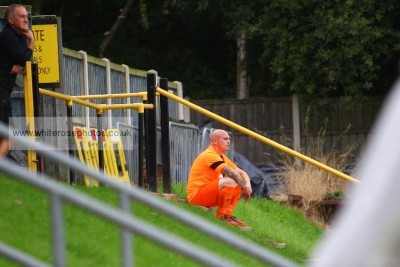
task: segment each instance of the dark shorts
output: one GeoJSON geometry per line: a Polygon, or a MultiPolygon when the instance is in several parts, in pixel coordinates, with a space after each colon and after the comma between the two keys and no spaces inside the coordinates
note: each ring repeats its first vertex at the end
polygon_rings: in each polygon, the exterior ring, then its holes
{"type": "Polygon", "coordinates": [[[7,90],[0,88],[0,121],[6,124],[9,124],[9,119],[11,115],[11,103],[10,94],[7,90]]]}

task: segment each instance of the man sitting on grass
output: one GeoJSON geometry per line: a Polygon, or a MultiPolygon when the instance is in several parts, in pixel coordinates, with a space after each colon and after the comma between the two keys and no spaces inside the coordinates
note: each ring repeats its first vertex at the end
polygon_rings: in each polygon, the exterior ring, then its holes
{"type": "Polygon", "coordinates": [[[198,156],[193,163],[189,175],[187,190],[187,195],[189,203],[193,205],[203,206],[208,208],[217,206],[218,208],[216,216],[228,224],[235,226],[245,226],[246,224],[232,215],[235,207],[240,198],[244,195],[246,200],[250,199],[252,189],[249,177],[246,172],[239,168],[227,157],[223,153],[229,150],[230,142],[230,137],[226,131],[218,129],[212,132],[210,138],[210,146],[200,154],[198,156]]]}

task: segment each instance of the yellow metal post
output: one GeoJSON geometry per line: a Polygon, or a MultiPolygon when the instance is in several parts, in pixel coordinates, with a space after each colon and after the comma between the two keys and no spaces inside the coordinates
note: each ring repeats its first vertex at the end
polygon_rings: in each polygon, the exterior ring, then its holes
{"type": "MultiPolygon", "coordinates": [[[[26,128],[28,132],[28,136],[35,141],[35,125],[34,121],[35,119],[34,114],[33,97],[32,74],[32,68],[31,63],[29,60],[26,64],[26,73],[24,77],[24,96],[25,108],[26,124],[26,128]]],[[[36,152],[28,148],[27,154],[28,160],[28,169],[31,171],[37,171],[37,161],[36,152]]]]}

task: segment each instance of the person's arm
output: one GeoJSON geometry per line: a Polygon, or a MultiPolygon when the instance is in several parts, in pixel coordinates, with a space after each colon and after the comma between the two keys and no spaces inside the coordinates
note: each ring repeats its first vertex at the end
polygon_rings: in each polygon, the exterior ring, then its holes
{"type": "Polygon", "coordinates": [[[20,32],[23,38],[27,40],[26,46],[21,47],[21,40],[14,34],[12,30],[5,29],[4,31],[2,42],[2,46],[9,55],[12,60],[14,61],[14,65],[18,65],[22,67],[25,66],[26,61],[31,60],[35,43],[33,32],[29,30],[25,32],[20,32]]]}
{"type": "Polygon", "coordinates": [[[251,195],[252,190],[251,186],[250,179],[246,172],[245,172],[239,168],[234,169],[229,166],[226,166],[222,171],[222,173],[226,176],[231,178],[243,189],[245,194],[246,194],[246,199],[249,199],[251,195]]]}
{"type": "Polygon", "coordinates": [[[241,176],[245,181],[245,192],[247,200],[249,198],[250,198],[252,192],[252,188],[250,180],[250,178],[247,173],[243,170],[237,167],[236,170],[241,176]]]}
{"type": "Polygon", "coordinates": [[[24,37],[28,40],[27,48],[33,51],[35,42],[34,36],[32,31],[30,30],[26,31],[21,33],[25,36],[24,37]]]}
{"type": "MultiPolygon", "coordinates": [[[[23,53],[24,61],[22,65],[19,66],[25,66],[26,62],[26,61],[30,61],[32,59],[35,42],[34,36],[32,30],[22,31],[21,33],[25,38],[27,41],[27,45],[23,53]]],[[[25,68],[22,68],[19,73],[25,71],[25,68]]]]}
{"type": "Polygon", "coordinates": [[[226,176],[231,178],[243,189],[245,189],[246,185],[246,183],[242,176],[235,170],[229,166],[227,166],[223,168],[222,173],[226,176]]]}
{"type": "Polygon", "coordinates": [[[26,69],[22,66],[25,66],[25,62],[30,60],[32,58],[35,41],[34,37],[33,32],[29,30],[30,31],[22,32],[22,34],[27,40],[27,46],[21,54],[20,50],[16,47],[19,47],[15,45],[11,45],[19,42],[15,38],[10,38],[7,44],[9,45],[8,48],[9,53],[15,58],[16,62],[12,67],[10,71],[11,74],[16,74],[23,73],[26,69]]]}

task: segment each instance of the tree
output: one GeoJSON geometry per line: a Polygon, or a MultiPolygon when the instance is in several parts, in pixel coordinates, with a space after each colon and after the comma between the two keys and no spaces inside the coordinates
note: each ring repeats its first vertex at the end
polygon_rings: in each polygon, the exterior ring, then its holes
{"type": "Polygon", "coordinates": [[[268,74],[272,82],[272,88],[281,91],[288,91],[306,96],[309,100],[328,97],[334,95],[340,96],[348,102],[360,99],[379,79],[378,74],[384,64],[396,54],[392,44],[399,43],[398,32],[396,33],[391,26],[394,9],[394,1],[390,0],[378,1],[323,1],[319,0],[303,1],[288,1],[272,0],[265,6],[264,13],[259,22],[259,30],[264,42],[264,50],[261,63],[268,67],[268,74]]]}
{"type": "Polygon", "coordinates": [[[156,69],[159,74],[171,80],[178,80],[183,83],[186,96],[198,98],[213,98],[234,97],[235,67],[235,42],[227,38],[219,2],[213,2],[209,9],[204,9],[199,6],[201,3],[190,1],[178,1],[173,5],[163,6],[164,0],[146,2],[147,8],[148,27],[141,27],[140,11],[138,6],[134,5],[128,20],[119,30],[118,35],[109,46],[106,55],[108,57],[136,68],[145,69],[156,69]]]}
{"type": "Polygon", "coordinates": [[[132,0],[128,0],[121,12],[118,16],[110,31],[105,32],[104,34],[104,38],[101,43],[99,47],[99,56],[102,57],[104,56],[104,53],[108,45],[111,41],[113,37],[120,27],[128,14],[132,6],[134,1],[132,0]]]}
{"type": "Polygon", "coordinates": [[[239,99],[245,99],[249,98],[250,92],[249,79],[246,52],[247,52],[247,48],[246,44],[247,42],[246,33],[247,32],[243,31],[239,33],[238,32],[237,41],[237,77],[237,93],[236,97],[239,99]]]}
{"type": "Polygon", "coordinates": [[[236,41],[236,97],[239,99],[244,99],[249,98],[250,94],[251,80],[248,64],[249,65],[247,54],[248,56],[247,41],[253,37],[256,29],[257,18],[260,14],[259,13],[267,2],[266,0],[255,0],[250,2],[242,0],[231,0],[227,1],[221,0],[221,9],[223,16],[227,23],[225,28],[227,36],[236,41]]]}
{"type": "MultiPolygon", "coordinates": [[[[196,99],[217,98],[280,96],[295,93],[312,101],[332,96],[340,96],[349,103],[362,99],[363,95],[373,92],[385,93],[396,77],[400,46],[398,14],[400,10],[400,2],[393,0],[348,0],[344,1],[316,0],[301,1],[261,0],[248,1],[240,0],[191,1],[177,0],[142,0],[133,4],[124,22],[114,36],[103,55],[114,62],[141,69],[156,69],[162,76],[183,82],[185,95],[196,99]]],[[[71,49],[87,51],[90,55],[97,55],[104,33],[108,30],[129,0],[89,0],[76,3],[72,1],[42,0],[34,1],[25,0],[24,4],[32,4],[34,14],[56,15],[62,18],[63,45],[71,49]]]]}

